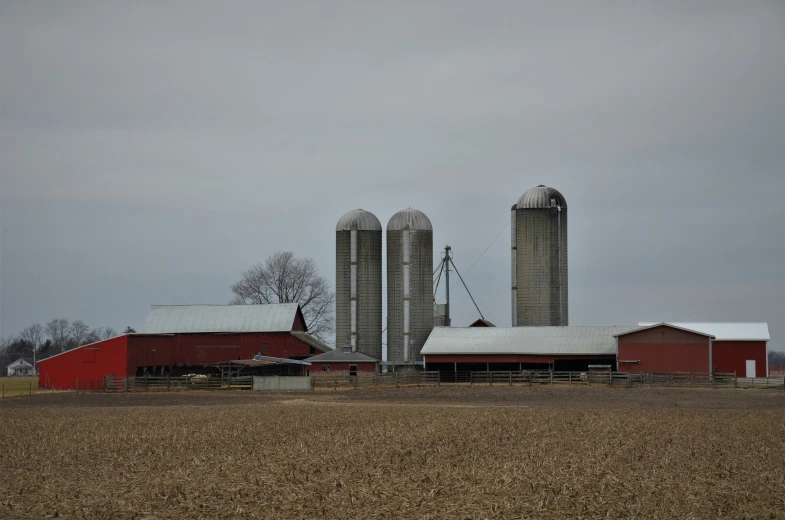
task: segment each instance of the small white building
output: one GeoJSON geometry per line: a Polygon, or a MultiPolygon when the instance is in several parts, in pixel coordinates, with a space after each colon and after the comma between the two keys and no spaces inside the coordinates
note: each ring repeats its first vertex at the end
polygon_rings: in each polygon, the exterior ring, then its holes
{"type": "Polygon", "coordinates": [[[7,374],[9,377],[16,376],[36,376],[35,368],[31,361],[23,358],[20,358],[7,366],[7,374]]]}

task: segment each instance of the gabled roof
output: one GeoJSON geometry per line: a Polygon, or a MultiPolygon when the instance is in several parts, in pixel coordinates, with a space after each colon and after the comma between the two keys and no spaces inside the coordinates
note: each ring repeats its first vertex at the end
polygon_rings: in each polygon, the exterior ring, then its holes
{"type": "Polygon", "coordinates": [[[295,337],[318,350],[321,352],[329,352],[333,349],[324,342],[308,333],[296,331],[293,331],[289,333],[295,337]]]}
{"type": "Polygon", "coordinates": [[[490,321],[483,318],[479,318],[468,327],[495,327],[495,325],[491,322],[490,321]]]}
{"type": "MultiPolygon", "coordinates": [[[[770,335],[767,322],[664,322],[674,326],[692,330],[701,331],[714,336],[716,341],[770,341],[770,335]]],[[[641,322],[639,326],[648,326],[654,324],[651,322],[641,322]]]]}
{"type": "Polygon", "coordinates": [[[328,352],[307,358],[306,361],[313,363],[318,362],[324,363],[325,362],[358,363],[378,363],[379,360],[363,353],[359,352],[343,352],[343,349],[335,349],[328,352]]]}
{"type": "Polygon", "coordinates": [[[663,326],[674,329],[680,330],[691,333],[699,335],[708,337],[713,339],[715,337],[713,335],[708,333],[693,329],[682,327],[669,323],[664,322],[660,322],[649,325],[644,326],[640,326],[632,330],[631,330],[613,335],[616,337],[639,332],[646,330],[655,328],[663,326]]]}
{"type": "Polygon", "coordinates": [[[31,360],[27,358],[20,358],[15,361],[11,363],[6,367],[9,368],[14,368],[20,366],[26,366],[31,368],[33,367],[32,360],[31,360]]]}
{"type": "Polygon", "coordinates": [[[616,341],[613,335],[629,330],[635,329],[635,326],[534,326],[532,327],[470,327],[466,328],[438,327],[434,328],[421,350],[422,355],[453,354],[506,354],[529,355],[616,355],[616,341]]]}
{"type": "Polygon", "coordinates": [[[301,312],[297,303],[286,304],[250,305],[155,305],[151,306],[144,323],[138,332],[142,334],[194,333],[232,333],[255,332],[291,332],[297,314],[301,312]]]}

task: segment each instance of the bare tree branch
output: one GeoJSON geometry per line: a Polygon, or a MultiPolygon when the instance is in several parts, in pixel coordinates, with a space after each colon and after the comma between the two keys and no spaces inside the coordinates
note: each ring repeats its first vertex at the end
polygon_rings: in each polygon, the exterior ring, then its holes
{"type": "Polygon", "coordinates": [[[257,264],[242,273],[241,280],[232,285],[231,289],[235,297],[231,300],[231,304],[254,304],[299,303],[309,331],[313,335],[322,339],[334,331],[334,317],[333,308],[335,294],[331,291],[328,281],[319,275],[315,262],[311,258],[297,259],[293,252],[277,252],[266,259],[263,263],[257,264]]]}

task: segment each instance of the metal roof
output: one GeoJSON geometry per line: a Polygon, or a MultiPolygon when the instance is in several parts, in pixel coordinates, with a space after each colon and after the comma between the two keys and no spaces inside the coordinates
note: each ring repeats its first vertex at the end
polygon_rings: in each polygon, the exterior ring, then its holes
{"type": "Polygon", "coordinates": [[[221,362],[208,366],[232,366],[253,367],[284,364],[291,365],[297,365],[310,366],[310,363],[306,361],[287,358],[282,358],[267,356],[256,356],[260,359],[230,360],[221,362]]]}
{"type": "Polygon", "coordinates": [[[526,191],[519,199],[516,205],[517,209],[538,209],[551,207],[551,199],[555,199],[563,209],[567,208],[566,198],[556,189],[542,185],[539,185],[526,191]]]}
{"type": "Polygon", "coordinates": [[[328,352],[332,350],[330,346],[324,342],[308,333],[297,331],[293,331],[289,333],[295,337],[299,339],[309,345],[322,352],[328,352]]]}
{"type": "Polygon", "coordinates": [[[428,217],[422,212],[415,209],[407,208],[398,212],[391,217],[387,225],[387,231],[395,231],[402,230],[408,225],[410,230],[427,230],[432,231],[432,224],[428,217]]]}
{"type": "Polygon", "coordinates": [[[632,326],[567,326],[563,327],[549,326],[523,327],[475,327],[465,328],[437,327],[433,329],[422,350],[422,355],[449,354],[508,354],[531,355],[616,355],[616,341],[613,335],[638,327],[632,326]]]}
{"type": "Polygon", "coordinates": [[[678,326],[671,323],[662,322],[659,322],[648,325],[640,326],[632,330],[627,331],[620,333],[614,335],[617,336],[621,336],[638,332],[659,327],[664,326],[707,337],[714,339],[715,337],[711,334],[702,331],[684,327],[678,326]]]}
{"type": "Polygon", "coordinates": [[[336,231],[351,231],[354,225],[358,231],[370,230],[371,231],[382,231],[382,227],[381,223],[376,216],[372,213],[362,209],[358,209],[347,212],[339,219],[336,226],[336,231]]]}
{"type": "Polygon", "coordinates": [[[318,362],[339,362],[362,363],[367,363],[371,362],[376,363],[380,361],[361,352],[343,352],[343,349],[334,349],[334,350],[308,358],[305,360],[311,363],[318,362]]]}
{"type": "Polygon", "coordinates": [[[285,304],[249,305],[152,305],[144,322],[138,333],[144,334],[183,333],[202,333],[206,332],[223,333],[258,332],[290,332],[292,328],[299,307],[297,303],[285,304]]]}
{"type": "MultiPolygon", "coordinates": [[[[678,327],[702,332],[714,336],[716,341],[770,341],[770,335],[767,322],[664,322],[670,325],[678,327]]],[[[654,325],[654,322],[640,322],[639,326],[647,326],[654,325]]]]}

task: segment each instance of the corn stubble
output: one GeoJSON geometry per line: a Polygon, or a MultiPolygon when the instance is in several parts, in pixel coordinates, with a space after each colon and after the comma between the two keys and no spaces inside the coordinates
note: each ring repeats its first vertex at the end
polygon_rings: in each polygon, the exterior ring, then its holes
{"type": "Polygon", "coordinates": [[[55,517],[97,519],[148,518],[454,518],[477,519],[504,518],[785,518],[785,419],[781,411],[697,410],[569,410],[320,403],[292,404],[271,403],[255,405],[37,409],[32,414],[22,410],[1,410],[0,449],[0,518],[34,518],[55,517]]]}

